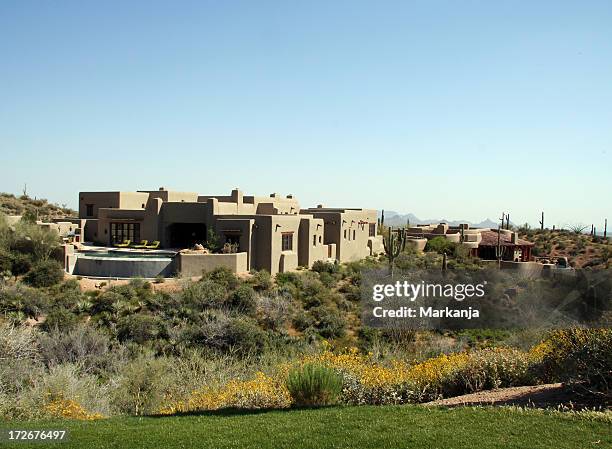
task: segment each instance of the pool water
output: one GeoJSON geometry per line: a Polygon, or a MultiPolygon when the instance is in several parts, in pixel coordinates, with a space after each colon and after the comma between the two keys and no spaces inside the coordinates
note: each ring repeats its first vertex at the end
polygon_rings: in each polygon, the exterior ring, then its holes
{"type": "Polygon", "coordinates": [[[120,251],[79,251],[77,254],[82,256],[100,258],[168,258],[172,258],[177,254],[172,252],[142,252],[120,251]]]}

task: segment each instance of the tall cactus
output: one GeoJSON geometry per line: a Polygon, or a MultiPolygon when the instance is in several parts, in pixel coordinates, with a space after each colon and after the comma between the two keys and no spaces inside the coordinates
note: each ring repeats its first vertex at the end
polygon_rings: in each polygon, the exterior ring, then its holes
{"type": "Polygon", "coordinates": [[[604,227],[603,238],[606,239],[607,237],[607,218],[606,218],[604,223],[604,227]]]}
{"type": "Polygon", "coordinates": [[[388,230],[388,235],[387,239],[383,239],[383,244],[387,257],[388,257],[391,273],[393,276],[394,261],[405,248],[407,239],[407,234],[405,230],[401,229],[393,230],[391,226],[388,230]]]}
{"type": "Polygon", "coordinates": [[[381,215],[380,224],[382,228],[384,225],[384,217],[385,219],[384,212],[384,208],[381,212],[381,215]]]}
{"type": "Polygon", "coordinates": [[[510,218],[510,214],[507,214],[506,217],[506,229],[508,230],[510,229],[509,224],[510,218]]]}
{"type": "Polygon", "coordinates": [[[541,230],[544,230],[544,213],[542,210],[541,215],[541,220],[539,222],[541,226],[541,230]]]}

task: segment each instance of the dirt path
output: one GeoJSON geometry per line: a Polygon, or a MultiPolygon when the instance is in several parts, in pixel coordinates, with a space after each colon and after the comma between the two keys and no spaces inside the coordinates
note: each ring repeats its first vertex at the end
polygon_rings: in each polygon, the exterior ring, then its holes
{"type": "Polygon", "coordinates": [[[422,405],[429,406],[444,406],[448,407],[465,406],[490,405],[511,405],[544,408],[563,406],[574,409],[593,408],[597,408],[597,404],[591,402],[566,390],[561,383],[527,386],[506,388],[484,391],[430,402],[422,405]]]}

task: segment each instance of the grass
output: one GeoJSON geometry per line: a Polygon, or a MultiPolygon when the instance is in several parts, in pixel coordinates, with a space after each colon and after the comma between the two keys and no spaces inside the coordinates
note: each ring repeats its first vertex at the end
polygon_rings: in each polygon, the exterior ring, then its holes
{"type": "MultiPolygon", "coordinates": [[[[611,423],[558,413],[506,408],[461,408],[449,409],[412,406],[364,406],[256,412],[224,411],[174,417],[116,418],[92,422],[60,421],[29,422],[25,423],[9,422],[0,423],[0,429],[67,429],[70,433],[69,442],[43,445],[65,448],[209,448],[366,448],[519,448],[603,448],[612,446],[611,423]]],[[[41,444],[15,443],[12,447],[41,447],[41,444]]]]}

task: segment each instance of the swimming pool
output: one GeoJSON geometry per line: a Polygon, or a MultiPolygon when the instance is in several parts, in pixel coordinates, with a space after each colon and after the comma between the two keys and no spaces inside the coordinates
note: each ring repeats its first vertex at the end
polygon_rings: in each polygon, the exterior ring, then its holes
{"type": "Polygon", "coordinates": [[[74,267],[73,274],[83,276],[103,278],[131,278],[135,277],[152,278],[159,276],[169,277],[176,273],[175,257],[177,253],[170,251],[130,251],[122,250],[102,249],[100,250],[84,250],[76,253],[76,261],[74,267]]]}
{"type": "Polygon", "coordinates": [[[175,252],[163,251],[147,252],[114,250],[103,250],[99,251],[93,250],[77,251],[78,256],[101,258],[173,258],[176,254],[175,252]]]}

